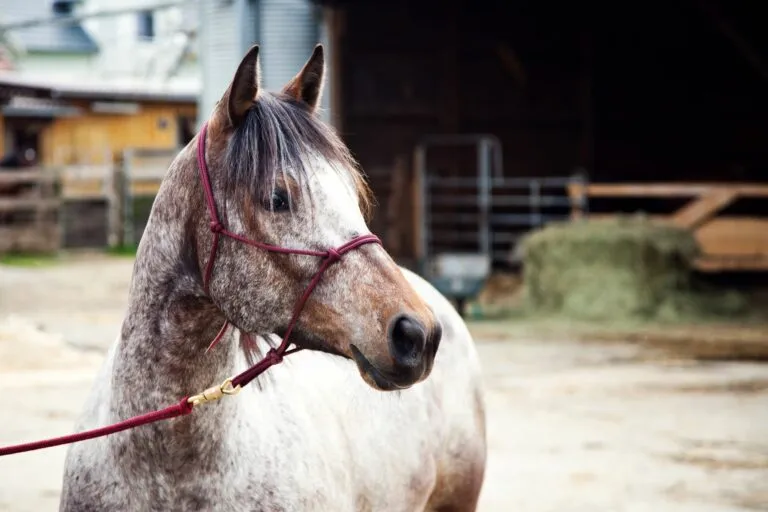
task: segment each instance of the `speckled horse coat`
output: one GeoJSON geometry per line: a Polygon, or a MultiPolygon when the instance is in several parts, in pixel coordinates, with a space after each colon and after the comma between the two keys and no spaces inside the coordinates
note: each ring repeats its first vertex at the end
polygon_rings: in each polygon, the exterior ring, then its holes
{"type": "MultiPolygon", "coordinates": [[[[484,475],[486,446],[479,363],[469,331],[452,306],[425,280],[397,266],[381,246],[372,244],[351,252],[326,273],[301,314],[292,342],[308,349],[292,355],[237,395],[197,408],[191,415],[72,445],[67,455],[61,502],[62,511],[243,511],[475,511],[484,475]]],[[[229,240],[221,241],[208,293],[201,281],[212,239],[195,157],[196,139],[175,158],[156,199],[134,263],[127,315],[94,385],[78,429],[93,428],[168,405],[181,397],[200,391],[246,368],[285,332],[295,301],[319,264],[316,258],[270,253],[229,240]],[[208,354],[206,348],[226,318],[235,328],[208,354]]],[[[303,69],[278,94],[259,90],[258,46],[247,53],[209,120],[206,155],[217,203],[229,230],[275,245],[324,250],[368,231],[365,218],[369,192],[345,146],[315,114],[324,74],[323,49],[319,45],[303,69]]]]}

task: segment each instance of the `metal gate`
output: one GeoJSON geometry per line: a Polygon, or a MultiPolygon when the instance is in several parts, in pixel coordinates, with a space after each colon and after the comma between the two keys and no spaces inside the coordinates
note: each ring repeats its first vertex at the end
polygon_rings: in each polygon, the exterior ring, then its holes
{"type": "MultiPolygon", "coordinates": [[[[461,307],[463,301],[478,293],[493,266],[519,264],[515,255],[517,244],[525,234],[550,222],[569,219],[574,205],[568,195],[568,185],[586,180],[580,175],[557,177],[509,177],[504,175],[502,146],[495,136],[486,134],[469,134],[465,135],[440,135],[426,137],[415,149],[414,161],[420,201],[417,210],[419,232],[417,254],[419,271],[445,294],[456,299],[461,307]],[[474,168],[466,168],[458,175],[448,176],[438,174],[431,165],[428,156],[429,150],[453,148],[463,146],[475,149],[474,168]]],[[[579,209],[586,212],[586,205],[580,204],[579,209]]]]}

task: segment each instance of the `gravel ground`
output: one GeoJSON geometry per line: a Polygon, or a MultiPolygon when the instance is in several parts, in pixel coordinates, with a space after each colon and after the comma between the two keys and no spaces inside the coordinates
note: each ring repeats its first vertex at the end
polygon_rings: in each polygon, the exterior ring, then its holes
{"type": "MultiPolygon", "coordinates": [[[[687,360],[669,361],[629,343],[579,343],[571,341],[501,340],[477,339],[485,373],[490,454],[480,511],[634,511],[705,512],[768,510],[768,365],[745,363],[701,363],[687,360]]],[[[117,333],[121,321],[132,262],[128,259],[82,255],[45,268],[0,267],[0,387],[3,399],[0,445],[69,433],[105,349],[117,333]]],[[[0,511],[54,511],[57,507],[65,447],[0,459],[0,511]]]]}

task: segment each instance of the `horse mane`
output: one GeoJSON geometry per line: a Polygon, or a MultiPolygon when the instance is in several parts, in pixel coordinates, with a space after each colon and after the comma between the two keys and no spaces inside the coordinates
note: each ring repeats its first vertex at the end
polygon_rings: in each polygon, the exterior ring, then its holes
{"type": "MultiPolygon", "coordinates": [[[[355,185],[363,215],[368,219],[373,203],[373,196],[355,159],[332,127],[323,122],[302,103],[287,95],[261,91],[256,100],[232,135],[225,156],[225,171],[230,192],[234,194],[245,191],[258,201],[269,202],[280,177],[287,184],[289,177],[295,180],[302,194],[306,189],[304,185],[312,170],[313,158],[318,156],[330,163],[336,171],[350,173],[355,185]]],[[[291,195],[291,187],[287,189],[291,195]]]]}

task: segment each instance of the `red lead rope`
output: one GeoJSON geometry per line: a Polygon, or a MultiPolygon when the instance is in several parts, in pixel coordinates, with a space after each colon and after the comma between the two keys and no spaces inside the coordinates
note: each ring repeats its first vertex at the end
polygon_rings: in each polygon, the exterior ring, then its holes
{"type": "MultiPolygon", "coordinates": [[[[288,350],[290,336],[306,303],[326,270],[349,252],[369,243],[381,243],[380,239],[372,234],[356,237],[339,247],[325,251],[316,251],[278,247],[251,240],[229,231],[221,224],[218,215],[205,157],[205,147],[207,123],[202,126],[198,139],[197,153],[200,176],[210,217],[210,227],[213,234],[213,242],[203,278],[204,287],[207,292],[221,235],[246,244],[272,252],[311,256],[322,258],[320,267],[297,302],[290,322],[280,345],[271,349],[262,360],[234,377],[191,397],[185,397],[175,404],[159,410],[139,415],[111,425],[66,436],[0,448],[0,456],[36,450],[100,437],[136,427],[189,414],[195,406],[219,399],[224,396],[237,394],[241,389],[272,366],[280,363],[286,355],[296,352],[299,348],[288,350]]],[[[223,326],[208,348],[212,349],[224,335],[229,325],[226,321],[223,326]]]]}

